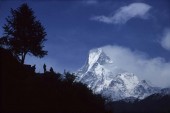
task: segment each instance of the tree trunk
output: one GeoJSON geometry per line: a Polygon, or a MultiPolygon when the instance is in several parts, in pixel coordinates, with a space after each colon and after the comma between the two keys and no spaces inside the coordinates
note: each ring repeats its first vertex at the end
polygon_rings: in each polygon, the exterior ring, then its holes
{"type": "Polygon", "coordinates": [[[23,53],[21,61],[21,64],[24,64],[26,53],[23,53]]]}

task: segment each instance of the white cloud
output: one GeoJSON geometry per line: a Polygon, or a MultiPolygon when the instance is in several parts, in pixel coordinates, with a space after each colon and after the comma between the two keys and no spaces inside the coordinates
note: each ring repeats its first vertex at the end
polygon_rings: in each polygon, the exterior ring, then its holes
{"type": "Polygon", "coordinates": [[[103,16],[105,15],[100,16],[96,16],[91,18],[93,20],[95,20],[110,24],[124,24],[128,21],[133,18],[139,18],[146,19],[148,16],[148,12],[151,8],[151,6],[147,4],[143,3],[133,3],[127,6],[124,6],[118,9],[113,16],[103,16]]]}
{"type": "Polygon", "coordinates": [[[133,51],[127,48],[119,46],[105,46],[103,47],[102,47],[104,51],[113,61],[113,66],[117,66],[119,68],[128,72],[134,73],[137,76],[142,80],[142,79],[149,80],[153,85],[161,87],[166,87],[170,86],[170,62],[165,62],[165,60],[164,59],[160,57],[154,58],[147,58],[145,53],[133,51]]]}
{"type": "Polygon", "coordinates": [[[168,29],[166,29],[163,34],[163,36],[161,40],[161,46],[167,50],[170,50],[170,28],[168,29]]]}

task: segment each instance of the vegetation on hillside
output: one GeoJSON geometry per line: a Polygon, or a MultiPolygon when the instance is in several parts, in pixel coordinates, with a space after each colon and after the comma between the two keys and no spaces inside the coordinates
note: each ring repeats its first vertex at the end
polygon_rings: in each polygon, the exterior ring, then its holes
{"type": "Polygon", "coordinates": [[[74,75],[67,72],[64,74],[56,73],[54,72],[36,73],[30,69],[23,65],[14,58],[11,53],[1,48],[0,49],[0,58],[1,66],[0,70],[1,74],[1,95],[2,101],[1,100],[2,110],[1,112],[10,113],[14,112],[19,113],[31,112],[32,113],[40,113],[44,112],[48,113],[52,112],[59,113],[104,113],[105,111],[105,102],[103,98],[99,95],[93,94],[91,90],[87,88],[87,86],[81,83],[77,82],[73,82],[75,78],[75,76],[74,75]]]}

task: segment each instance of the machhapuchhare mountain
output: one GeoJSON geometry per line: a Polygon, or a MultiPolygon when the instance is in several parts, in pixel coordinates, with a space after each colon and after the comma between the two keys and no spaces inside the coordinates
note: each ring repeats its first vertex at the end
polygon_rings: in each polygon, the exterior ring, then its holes
{"type": "Polygon", "coordinates": [[[143,99],[153,94],[158,93],[162,93],[163,88],[162,90],[160,87],[156,87],[151,84],[152,83],[145,81],[147,80],[140,80],[137,76],[132,73],[134,72],[128,72],[128,70],[124,70],[124,69],[115,65],[114,62],[116,59],[110,57],[105,50],[106,49],[101,48],[98,48],[90,50],[88,58],[84,66],[77,71],[76,73],[77,79],[75,80],[79,81],[83,82],[81,83],[87,84],[88,87],[93,90],[94,93],[101,94],[105,97],[110,99],[112,101],[116,101],[124,99],[132,99],[132,101],[135,99],[143,99]]]}

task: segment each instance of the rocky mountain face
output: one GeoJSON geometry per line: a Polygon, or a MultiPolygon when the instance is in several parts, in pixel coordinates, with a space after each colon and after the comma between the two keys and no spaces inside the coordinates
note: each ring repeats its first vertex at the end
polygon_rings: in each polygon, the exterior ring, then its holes
{"type": "Polygon", "coordinates": [[[152,94],[160,92],[161,90],[160,88],[154,87],[145,80],[139,80],[139,78],[137,76],[130,72],[128,72],[115,65],[114,64],[114,60],[116,60],[117,59],[110,58],[105,51],[101,48],[97,48],[97,49],[90,50],[89,54],[88,59],[84,66],[76,72],[76,76],[78,76],[76,80],[86,84],[90,88],[95,92],[93,93],[99,93],[113,101],[115,101],[127,98],[135,98],[142,99],[152,94]]]}

